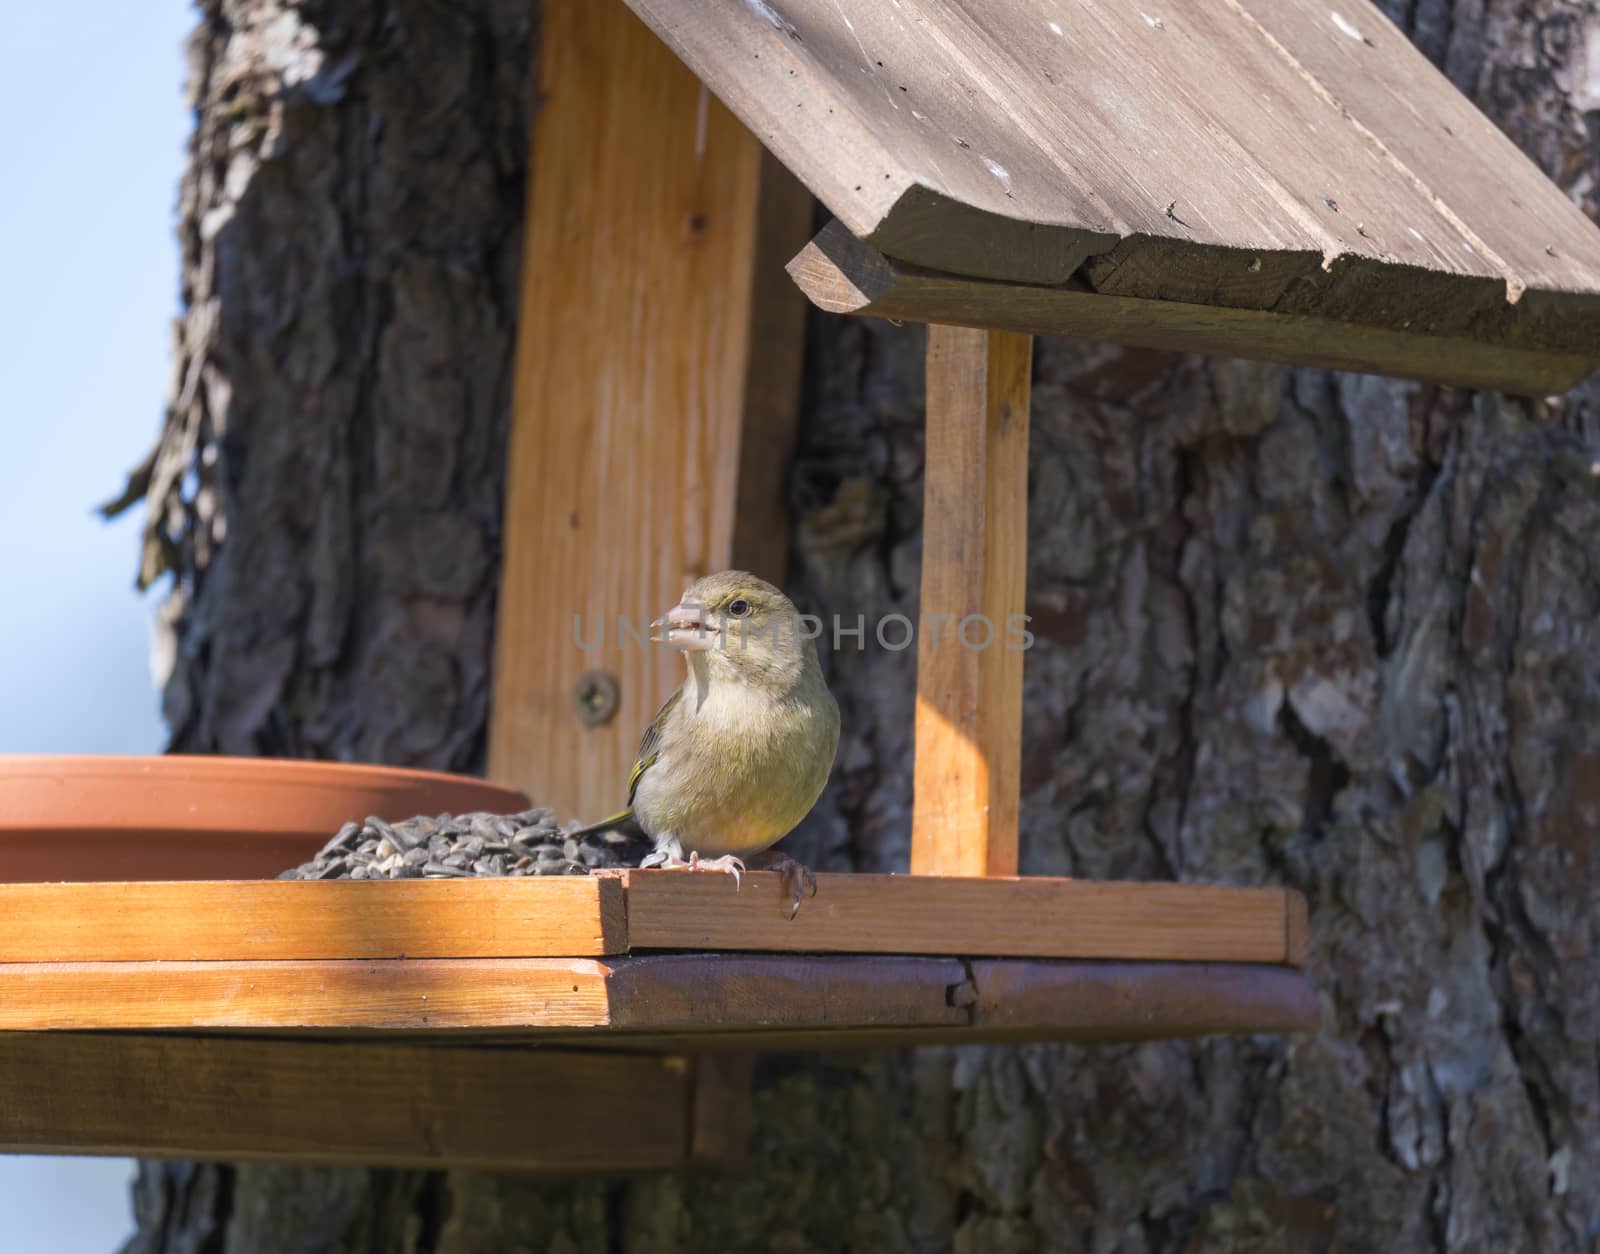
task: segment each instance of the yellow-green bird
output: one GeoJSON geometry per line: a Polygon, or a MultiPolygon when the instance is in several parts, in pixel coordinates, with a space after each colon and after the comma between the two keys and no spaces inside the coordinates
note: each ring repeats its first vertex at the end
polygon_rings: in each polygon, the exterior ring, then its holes
{"type": "MultiPolygon", "coordinates": [[[[679,603],[652,624],[652,640],[683,650],[688,669],[684,683],[661,707],[644,734],[627,784],[628,808],[574,835],[619,827],[637,827],[656,844],[641,866],[727,871],[737,878],[747,862],[790,832],[808,813],[823,790],[836,754],[840,729],[838,707],[823,678],[815,650],[792,603],[778,588],[744,571],[725,571],[699,579],[688,587],[679,603]]],[[[808,870],[780,855],[767,864],[783,872],[797,910],[803,885],[815,889],[808,870]]]]}

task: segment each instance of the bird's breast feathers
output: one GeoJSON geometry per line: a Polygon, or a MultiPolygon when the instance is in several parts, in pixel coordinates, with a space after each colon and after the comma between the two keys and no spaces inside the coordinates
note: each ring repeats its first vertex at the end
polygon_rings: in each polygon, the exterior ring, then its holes
{"type": "Polygon", "coordinates": [[[833,699],[819,683],[820,693],[792,692],[780,698],[741,684],[713,684],[701,694],[689,689],[675,706],[663,731],[661,755],[640,780],[633,810],[647,833],[677,836],[683,846],[707,856],[752,854],[768,847],[800,822],[823,790],[837,749],[839,718],[833,699]]]}

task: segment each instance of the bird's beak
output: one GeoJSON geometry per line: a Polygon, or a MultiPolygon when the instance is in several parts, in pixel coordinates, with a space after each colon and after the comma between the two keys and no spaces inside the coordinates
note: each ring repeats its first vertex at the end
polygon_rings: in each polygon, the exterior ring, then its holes
{"type": "Polygon", "coordinates": [[[703,604],[681,603],[650,624],[652,631],[651,640],[689,652],[710,651],[717,646],[720,632],[708,619],[703,604]]]}

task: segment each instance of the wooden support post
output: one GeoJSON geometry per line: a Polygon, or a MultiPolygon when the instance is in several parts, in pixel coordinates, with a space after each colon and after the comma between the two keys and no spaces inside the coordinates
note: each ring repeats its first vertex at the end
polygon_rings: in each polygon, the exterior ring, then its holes
{"type": "Polygon", "coordinates": [[[689,1118],[688,1156],[690,1164],[720,1167],[735,1167],[743,1161],[754,1124],[752,1089],[755,1055],[743,1052],[697,1054],[693,1059],[692,1091],[689,1118]]]}
{"type": "MultiPolygon", "coordinates": [[[[783,269],[811,228],[811,196],[618,0],[546,0],[541,10],[538,114],[530,165],[489,754],[491,776],[515,784],[563,818],[597,819],[620,808],[641,731],[684,674],[680,657],[645,642],[646,625],[699,576],[736,564],[781,584],[788,546],[782,487],[797,411],[806,303],[783,269]]],[[[726,1161],[743,1152],[751,1100],[724,1060],[690,1085],[710,1105],[694,1114],[695,1159],[726,1161]]]]}
{"type": "Polygon", "coordinates": [[[647,621],[675,602],[689,580],[739,561],[778,581],[786,551],[780,468],[787,460],[797,403],[805,299],[783,275],[783,261],[803,244],[810,224],[810,196],[620,1],[550,0],[543,6],[538,77],[542,100],[533,142],[507,489],[489,771],[567,818],[597,819],[619,808],[640,733],[684,674],[679,656],[643,642],[647,621]]]}
{"type": "Polygon", "coordinates": [[[1023,652],[1013,616],[1025,613],[1028,440],[1032,339],[1028,335],[937,326],[930,326],[927,353],[925,498],[915,739],[916,748],[911,864],[913,874],[982,876],[1017,874],[1023,652]]]}

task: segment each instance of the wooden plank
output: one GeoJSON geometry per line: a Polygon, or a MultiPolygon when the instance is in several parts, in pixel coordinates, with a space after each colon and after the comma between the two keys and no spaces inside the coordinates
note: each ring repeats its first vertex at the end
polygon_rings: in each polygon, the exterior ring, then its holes
{"type": "Polygon", "coordinates": [[[1110,296],[1078,286],[1048,287],[982,281],[932,272],[889,260],[833,222],[790,263],[790,276],[819,307],[832,312],[971,327],[1003,329],[1119,343],[1144,348],[1217,354],[1434,381],[1457,386],[1488,388],[1537,397],[1563,392],[1583,381],[1600,363],[1600,339],[1578,352],[1530,351],[1474,340],[1397,332],[1328,319],[1169,301],[1110,296]]]}
{"type": "Polygon", "coordinates": [[[416,1045],[140,1036],[0,1033],[0,1151],[411,1167],[537,1171],[674,1169],[687,1161],[688,1066],[682,1058],[416,1045]]]}
{"type": "Polygon", "coordinates": [[[609,966],[590,960],[521,959],[394,959],[378,961],[272,961],[0,963],[0,1030],[184,1030],[196,1028],[275,1031],[352,1030],[435,1032],[453,1029],[527,1028],[593,1029],[610,1026],[609,966]]]}
{"type": "Polygon", "coordinates": [[[1039,877],[993,878],[835,874],[819,876],[819,890],[790,922],[780,877],[770,872],[747,873],[740,887],[725,875],[628,871],[544,880],[74,884],[0,886],[0,959],[13,973],[29,968],[165,965],[148,971],[178,979],[189,963],[228,962],[316,981],[323,960],[351,972],[384,969],[382,959],[552,959],[551,971],[568,969],[558,958],[623,952],[622,904],[624,895],[632,951],[665,949],[1162,959],[1286,962],[1292,895],[1280,889],[1164,883],[1099,883],[1039,877]]]}
{"type": "Polygon", "coordinates": [[[558,0],[543,9],[538,76],[542,102],[533,137],[508,482],[489,770],[564,814],[596,819],[618,807],[641,729],[682,677],[679,658],[640,643],[647,621],[675,602],[689,578],[725,565],[735,500],[725,489],[737,474],[742,358],[760,167],[760,147],[620,5],[558,0]],[[598,669],[615,677],[621,694],[613,718],[594,727],[579,721],[574,698],[582,674],[598,669]],[[577,648],[574,619],[584,641],[606,632],[602,647],[577,648]],[[640,635],[621,636],[620,615],[640,635]]]}
{"type": "Polygon", "coordinates": [[[0,962],[299,959],[571,956],[580,957],[626,952],[626,918],[621,885],[612,878],[584,876],[541,879],[421,881],[202,881],[0,885],[0,962]]]}
{"type": "MultiPolygon", "coordinates": [[[[582,1044],[650,1051],[888,1045],[987,1040],[1082,1039],[1220,1031],[1287,1031],[1314,1022],[1315,998],[1301,973],[1290,967],[1238,963],[1093,961],[718,953],[695,953],[564,963],[553,960],[398,960],[374,963],[0,964],[0,1032],[47,1032],[54,1039],[85,1031],[168,1032],[354,1040],[368,1039],[582,1044]]],[[[740,1135],[736,1119],[700,1134],[706,1156],[725,1155],[740,1135]]],[[[706,1084],[737,1086],[727,1075],[706,1084]]]]}
{"type": "Polygon", "coordinates": [[[431,1034],[467,1031],[519,1031],[525,1034],[673,1033],[949,1026],[966,1022],[946,993],[967,978],[961,962],[944,958],[829,958],[810,955],[666,954],[601,962],[585,960],[394,960],[382,962],[0,963],[0,1031],[207,1030],[290,1032],[368,1031],[431,1034]]]}
{"type": "Polygon", "coordinates": [[[1382,150],[1349,124],[1334,103],[1307,84],[1303,74],[1226,5],[1136,7],[1117,0],[1075,0],[1070,52],[1048,24],[1062,16],[1059,0],[1010,0],[1002,5],[946,0],[942,31],[1042,139],[1065,143],[1061,156],[1084,169],[1088,142],[1087,178],[1125,198],[1124,217],[1142,214],[1145,221],[1083,272],[1093,286],[1113,294],[1274,309],[1302,297],[1319,309],[1357,307],[1372,321],[1390,325],[1426,319],[1435,332],[1462,327],[1506,304],[1506,267],[1444,211],[1431,191],[1398,174],[1382,150]],[[1137,133],[1138,142],[1108,150],[1103,147],[1107,127],[1137,133]],[[1059,77],[1065,90],[1038,89],[1059,77]]]}
{"type": "MultiPolygon", "coordinates": [[[[1144,142],[1118,156],[1122,187],[1140,187],[1146,204],[1158,188],[1164,222],[1154,233],[1133,234],[1084,274],[1096,288],[1113,294],[1273,309],[1302,297],[1318,308],[1358,306],[1367,321],[1389,325],[1427,317],[1447,330],[1506,303],[1506,269],[1427,188],[1410,179],[1276,48],[1230,5],[1187,6],[1167,1],[1143,9],[1114,0],[1077,0],[1071,91],[1037,93],[1057,121],[1081,109],[1083,93],[1099,98],[1099,123],[1116,125],[1124,103],[1111,84],[1137,82],[1133,117],[1122,114],[1120,125],[1139,129],[1144,142]]],[[[1015,0],[985,9],[957,0],[983,34],[989,55],[1000,55],[1009,39],[1013,58],[1037,77],[1063,60],[1061,41],[1046,26],[1059,7],[1050,0],[1015,0]]]]}
{"type": "Polygon", "coordinates": [[[664,949],[1126,958],[1285,962],[1287,901],[1284,890],[1167,883],[1099,883],[1039,877],[978,879],[955,877],[834,874],[819,877],[819,893],[789,922],[780,877],[770,872],[747,873],[740,888],[727,875],[627,871],[537,880],[75,884],[0,886],[0,963],[52,965],[165,963],[175,979],[185,963],[219,961],[270,966],[269,961],[345,962],[343,969],[381,969],[381,959],[505,959],[582,956],[624,951],[621,903],[626,894],[626,934],[634,951],[664,949]]]}
{"type": "Polygon", "coordinates": [[[786,263],[811,235],[815,203],[809,191],[771,154],[763,151],[748,319],[748,331],[734,522],[728,566],[757,574],[777,586],[783,586],[787,572],[790,537],[787,478],[797,426],[805,348],[806,301],[785,274],[786,263]]]}
{"type": "Polygon", "coordinates": [[[1013,875],[1017,874],[1023,667],[1021,626],[1025,621],[1027,487],[1032,341],[1028,335],[933,326],[928,337],[923,551],[921,581],[911,871],[923,875],[1013,875]]]}
{"type": "Polygon", "coordinates": [[[620,872],[627,882],[630,939],[634,951],[663,949],[1127,959],[1283,963],[1288,961],[1285,890],[1168,883],[1103,883],[1038,877],[990,878],[825,874],[793,920],[788,919],[781,877],[769,872],[746,874],[741,888],[729,876],[662,871],[620,872]]]}
{"type": "Polygon", "coordinates": [[[756,135],[854,232],[903,257],[984,274],[1063,281],[1091,252],[1109,249],[1129,227],[1088,180],[1081,179],[1019,128],[997,126],[985,87],[967,87],[968,66],[913,17],[880,4],[851,5],[852,17],[828,0],[789,0],[773,5],[727,0],[629,0],[630,5],[756,135]]]}
{"type": "MultiPolygon", "coordinates": [[[[641,730],[684,675],[682,659],[644,643],[647,622],[676,601],[692,578],[731,565],[745,479],[761,494],[786,451],[794,401],[781,395],[799,379],[794,312],[764,312],[762,302],[794,297],[755,273],[756,262],[793,237],[806,202],[763,169],[761,146],[621,4],[554,0],[541,9],[539,112],[532,145],[490,740],[490,770],[562,813],[595,820],[618,808],[641,730]],[[598,717],[580,718],[580,696],[591,671],[613,680],[619,698],[598,717]],[[779,346],[753,340],[753,324],[787,338],[779,346]]],[[[780,559],[769,533],[740,555],[768,565],[780,559]]],[[[768,499],[753,525],[770,527],[776,505],[768,499]]]]}
{"type": "Polygon", "coordinates": [[[1412,91],[1411,86],[1435,72],[1425,56],[1377,8],[1339,24],[1328,7],[1303,0],[1237,0],[1237,6],[1273,45],[1300,68],[1356,126],[1427,188],[1448,188],[1450,210],[1471,209],[1471,232],[1488,252],[1503,259],[1526,290],[1518,303],[1545,304],[1550,317],[1559,317],[1563,302],[1544,299],[1567,293],[1593,293],[1600,270],[1600,231],[1568,196],[1554,195],[1545,175],[1498,127],[1490,125],[1466,97],[1455,91],[1412,91]]]}
{"type": "Polygon", "coordinates": [[[971,963],[975,993],[972,1005],[973,1030],[992,1040],[1019,1039],[1126,1040],[1199,1036],[1235,1032],[1290,1032],[1317,1029],[1321,1009],[1314,990],[1301,973],[1289,967],[1240,964],[1210,964],[1200,970],[1182,963],[1026,963],[980,960],[971,963]]]}
{"type": "Polygon", "coordinates": [[[622,952],[621,897],[626,892],[627,933],[633,950],[776,950],[786,952],[1142,958],[1200,961],[1286,961],[1286,894],[1282,889],[1020,878],[905,877],[901,875],[821,875],[817,892],[790,922],[778,874],[751,872],[738,888],[731,877],[673,872],[610,872],[555,880],[350,881],[0,886],[0,909],[9,924],[0,936],[0,963],[51,965],[168,963],[174,974],[194,961],[342,961],[353,970],[390,957],[500,960],[622,952]]]}
{"type": "MultiPolygon", "coordinates": [[[[979,959],[939,967],[933,959],[811,957],[798,969],[795,959],[773,955],[750,957],[726,954],[696,958],[700,971],[685,966],[688,956],[666,955],[618,960],[618,969],[634,969],[652,988],[712,981],[717,968],[731,968],[727,997],[702,1002],[703,1010],[654,1027],[641,1016],[627,1027],[620,1022],[602,1034],[608,1047],[620,1049],[713,1051],[902,1048],[924,1045],[1054,1041],[1125,1041],[1224,1034],[1315,1030],[1321,1021],[1318,996],[1303,972],[1284,965],[1226,963],[979,959]],[[788,983],[786,991],[747,1002],[740,984],[756,987],[763,978],[788,983]],[[762,1014],[726,1013],[729,1005],[761,1005],[762,1014]],[[907,963],[888,976],[881,972],[890,962],[907,963]]],[[[523,1039],[569,1044],[596,1038],[554,1030],[523,1039]]]]}
{"type": "Polygon", "coordinates": [[[610,962],[610,1027],[623,1032],[709,1032],[953,1026],[966,1022],[966,1014],[947,995],[966,980],[966,970],[958,959],[921,957],[831,957],[803,954],[721,954],[649,954],[610,962]]]}
{"type": "MultiPolygon", "coordinates": [[[[1582,355],[1600,333],[1600,237],[1582,214],[1364,0],[1352,0],[1336,15],[1313,0],[1128,6],[1112,0],[919,1],[909,7],[852,0],[628,0],[662,37],[815,192],[854,235],[891,257],[945,273],[1055,287],[1075,276],[1113,295],[1297,315],[1561,355],[1582,355]]],[[[1315,337],[1288,338],[1275,348],[1315,354],[1315,337]]],[[[1138,330],[1132,320],[1115,324],[1108,339],[1138,330]]],[[[1262,322],[1233,328],[1273,339],[1262,322]]]]}
{"type": "MultiPolygon", "coordinates": [[[[676,1028],[615,1027],[603,1036],[612,1048],[705,1051],[900,1048],[922,1045],[1054,1041],[1109,1042],[1244,1033],[1313,1031],[1320,1025],[1320,1002],[1304,973],[1291,967],[1256,964],[980,959],[939,968],[929,959],[897,960],[911,963],[880,983],[875,974],[889,959],[811,957],[803,975],[791,966],[792,959],[764,955],[737,978],[793,980],[786,992],[757,1002],[768,1010],[781,1001],[785,1013],[746,1016],[742,1024],[713,1006],[711,1014],[684,1018],[676,1028]]],[[[624,960],[621,964],[666,984],[698,978],[686,968],[650,970],[646,963],[685,961],[667,956],[624,960]]],[[[578,1039],[556,1031],[536,1039],[574,1043],[578,1039]]],[[[720,955],[717,964],[735,963],[733,955],[720,955]]]]}

